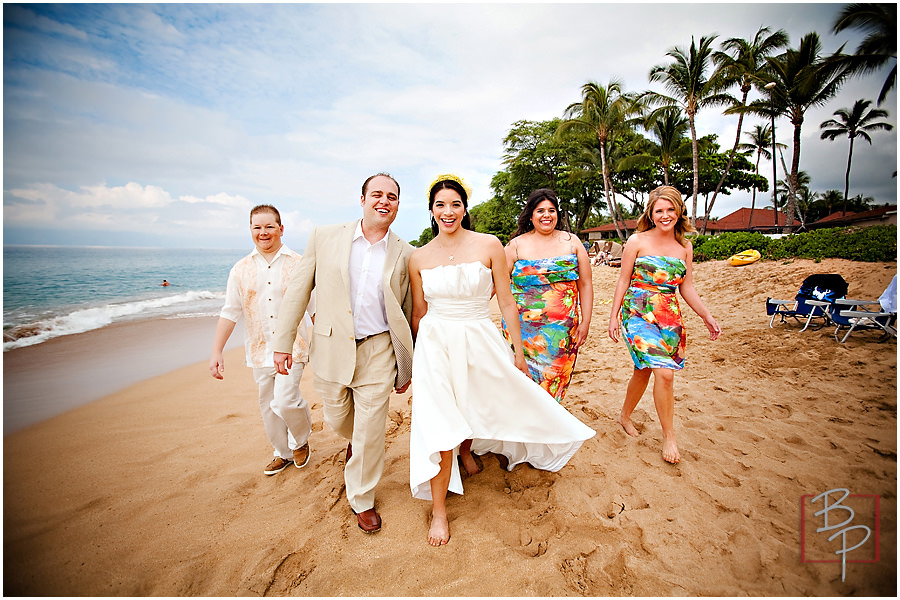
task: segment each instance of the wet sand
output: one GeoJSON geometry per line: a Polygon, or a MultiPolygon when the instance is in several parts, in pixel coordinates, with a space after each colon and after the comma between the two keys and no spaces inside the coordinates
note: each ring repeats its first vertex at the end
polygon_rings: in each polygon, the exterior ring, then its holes
{"type": "MultiPolygon", "coordinates": [[[[201,318],[165,319],[119,324],[83,333],[56,338],[37,345],[14,349],[3,353],[3,430],[6,435],[122,389],[133,384],[209,357],[217,317],[201,318]]],[[[243,331],[240,323],[227,343],[226,349],[243,345],[243,331]]]]}

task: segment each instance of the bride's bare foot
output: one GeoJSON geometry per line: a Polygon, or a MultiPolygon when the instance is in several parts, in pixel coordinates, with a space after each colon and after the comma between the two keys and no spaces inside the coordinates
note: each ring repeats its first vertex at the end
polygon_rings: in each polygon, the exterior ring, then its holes
{"type": "Polygon", "coordinates": [[[446,545],[450,539],[449,524],[446,514],[441,515],[433,514],[431,526],[428,535],[428,543],[433,546],[437,546],[446,545]]]}
{"type": "Polygon", "coordinates": [[[480,473],[483,469],[481,465],[476,460],[474,455],[470,452],[460,453],[459,458],[466,473],[470,476],[480,473]]]}
{"type": "Polygon", "coordinates": [[[669,463],[675,464],[680,462],[680,456],[675,439],[664,439],[662,454],[664,460],[669,463]]]}
{"type": "Polygon", "coordinates": [[[634,437],[639,436],[639,433],[634,426],[629,417],[620,416],[618,421],[623,428],[627,435],[634,437]]]}

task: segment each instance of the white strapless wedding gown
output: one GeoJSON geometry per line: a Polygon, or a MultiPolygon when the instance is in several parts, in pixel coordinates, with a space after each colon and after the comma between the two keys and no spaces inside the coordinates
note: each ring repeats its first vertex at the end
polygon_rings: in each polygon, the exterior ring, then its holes
{"type": "Polygon", "coordinates": [[[559,471],[594,432],[572,415],[549,394],[514,366],[512,352],[490,317],[489,303],[493,289],[492,272],[479,261],[438,267],[421,271],[424,294],[429,310],[419,323],[412,368],[412,416],[410,442],[410,483],[413,497],[431,500],[430,480],[439,473],[440,451],[454,450],[449,491],[462,494],[463,490],[457,459],[459,443],[473,438],[472,451],[478,454],[490,452],[505,455],[509,460],[509,469],[524,461],[542,470],[559,471]]]}

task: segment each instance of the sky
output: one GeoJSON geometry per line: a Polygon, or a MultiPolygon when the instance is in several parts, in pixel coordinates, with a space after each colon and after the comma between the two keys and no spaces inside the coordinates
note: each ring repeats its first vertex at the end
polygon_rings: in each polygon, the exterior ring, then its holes
{"type": "MultiPolygon", "coordinates": [[[[427,190],[437,174],[451,172],[463,177],[473,190],[471,205],[488,200],[492,176],[502,169],[503,139],[515,121],[560,118],[587,81],[621,80],[626,91],[665,90],[647,79],[652,66],[668,63],[667,51],[705,36],[752,38],[761,26],[786,29],[793,48],[807,32],[818,32],[826,54],[844,44],[851,53],[862,38],[858,32],[830,33],[842,3],[650,4],[636,2],[556,4],[3,4],[3,243],[236,249],[250,246],[249,209],[256,204],[271,203],[281,210],[287,245],[301,252],[312,227],[359,218],[362,181],[371,174],[388,171],[401,183],[400,210],[392,229],[406,240],[416,240],[428,225],[427,190]]],[[[821,141],[819,123],[861,98],[876,100],[888,69],[850,80],[832,102],[806,112],[799,167],[810,174],[813,190],[843,189],[849,140],[821,141]]],[[[873,144],[855,143],[850,193],[875,197],[876,203],[897,203],[897,130],[873,133],[873,144]]],[[[716,133],[724,151],[733,144],[737,120],[710,108],[697,115],[698,136],[716,133]]],[[[749,192],[718,197],[712,216],[723,216],[751,203],[749,192]]],[[[782,118],[775,122],[779,142],[789,143],[793,126],[782,118]]],[[[882,106],[896,126],[896,90],[882,106]]],[[[771,162],[762,161],[761,174],[771,177],[771,162]]],[[[745,131],[761,120],[745,118],[745,131]]],[[[768,204],[768,194],[761,193],[757,203],[768,204]]]]}

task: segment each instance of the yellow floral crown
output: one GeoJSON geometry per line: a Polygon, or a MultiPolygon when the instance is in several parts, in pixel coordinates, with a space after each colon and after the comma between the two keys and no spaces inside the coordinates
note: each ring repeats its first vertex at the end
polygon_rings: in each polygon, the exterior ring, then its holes
{"type": "Polygon", "coordinates": [[[465,183],[463,179],[456,175],[452,174],[441,174],[435,178],[428,187],[428,194],[430,197],[430,193],[434,186],[443,181],[453,181],[459,184],[464,189],[469,200],[471,200],[472,192],[470,187],[465,183]]]}

